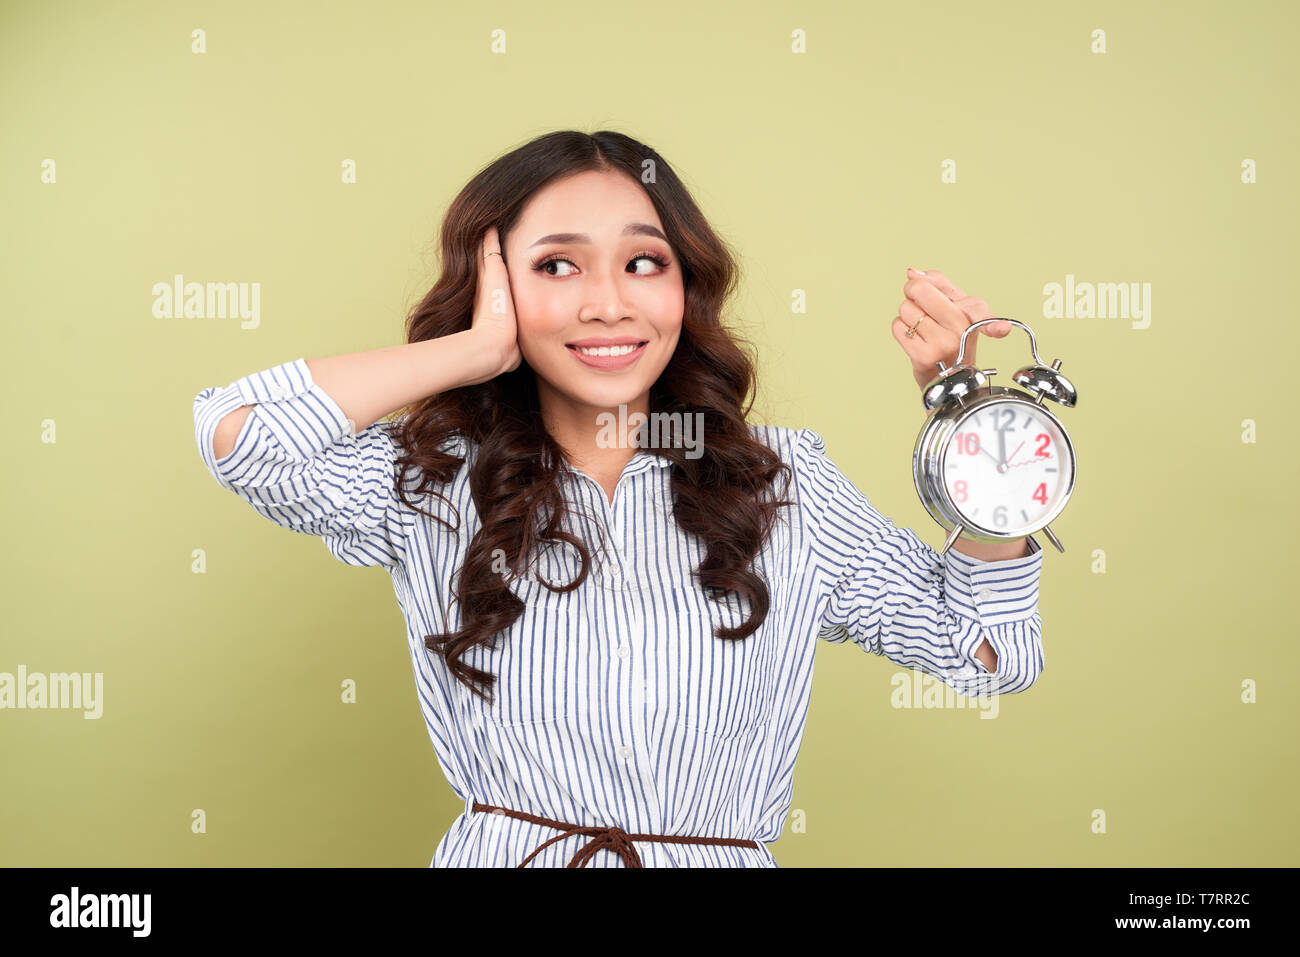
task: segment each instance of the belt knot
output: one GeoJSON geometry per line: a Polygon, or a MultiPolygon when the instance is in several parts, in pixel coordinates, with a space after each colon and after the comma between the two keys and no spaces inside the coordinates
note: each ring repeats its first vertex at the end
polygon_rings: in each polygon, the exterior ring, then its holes
{"type": "Polygon", "coordinates": [[[585,867],[599,851],[606,850],[618,854],[626,867],[644,868],[635,846],[637,840],[746,847],[756,849],[761,847],[756,841],[745,839],[643,834],[630,834],[618,826],[591,826],[577,825],[511,809],[473,802],[470,810],[506,815],[536,824],[555,828],[563,832],[542,843],[517,866],[523,868],[549,845],[576,835],[588,836],[592,838],[579,849],[565,867],[585,867]]]}
{"type": "Polygon", "coordinates": [[[530,861],[549,845],[576,835],[588,836],[593,838],[577,850],[566,867],[585,867],[598,852],[606,849],[618,854],[626,867],[640,869],[643,865],[630,837],[624,830],[616,826],[566,826],[562,833],[543,842],[519,864],[520,868],[527,866],[530,861]]]}

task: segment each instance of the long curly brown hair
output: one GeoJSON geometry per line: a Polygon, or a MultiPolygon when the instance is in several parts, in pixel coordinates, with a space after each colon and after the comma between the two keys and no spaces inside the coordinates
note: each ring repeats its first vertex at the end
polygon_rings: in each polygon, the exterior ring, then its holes
{"type": "MultiPolygon", "coordinates": [[[[724,302],[734,291],[738,268],[726,244],[715,234],[671,166],[655,150],[618,131],[558,131],[543,135],[509,152],[478,172],[451,203],[441,227],[441,273],[435,285],[407,317],[407,339],[412,343],[457,333],[471,327],[479,263],[475,252],[486,228],[496,225],[502,244],[532,195],[554,180],[583,171],[622,171],[642,185],[655,208],[683,271],[685,297],[681,333],[673,356],[650,391],[650,412],[703,414],[704,454],[691,459],[679,448],[655,449],[671,459],[673,509],[679,527],[702,538],[708,548],[694,577],[715,599],[730,591],[746,600],[751,613],[739,627],[716,629],[718,639],[740,640],[758,630],[770,607],[768,585],[750,566],[769,534],[779,509],[793,503],[767,494],[781,473],[789,483],[790,469],[771,448],[753,438],[745,421],[753,402],[754,363],[719,319],[724,302]],[[643,177],[647,160],[653,161],[653,177],[643,177]]],[[[583,542],[563,528],[566,506],[559,482],[563,451],[542,425],[534,370],[523,359],[518,368],[488,381],[430,396],[410,406],[395,423],[394,437],[402,447],[398,493],[406,504],[452,529],[451,523],[420,508],[407,496],[407,470],[419,468],[416,495],[429,493],[446,502],[437,485],[450,481],[466,460],[443,448],[457,434],[478,446],[468,484],[482,524],[470,544],[454,590],[462,611],[462,627],[453,633],[425,636],[425,646],[443,656],[450,671],[474,693],[489,701],[477,683],[491,688],[497,676],[463,662],[460,656],[476,645],[488,645],[520,616],[526,606],[510,589],[493,555],[503,555],[516,576],[530,567],[535,548],[564,543],[574,546],[582,562],[578,577],[566,586],[542,583],[554,592],[569,592],[585,581],[591,560],[583,542]]]]}

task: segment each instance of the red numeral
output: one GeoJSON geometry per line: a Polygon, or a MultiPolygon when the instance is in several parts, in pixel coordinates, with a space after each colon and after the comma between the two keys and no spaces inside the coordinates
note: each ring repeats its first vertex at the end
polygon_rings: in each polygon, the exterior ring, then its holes
{"type": "Polygon", "coordinates": [[[976,455],[980,454],[980,446],[978,433],[958,433],[955,445],[958,454],[963,454],[976,455]]]}
{"type": "Polygon", "coordinates": [[[1040,433],[1035,437],[1041,443],[1036,451],[1036,456],[1041,457],[1050,457],[1050,453],[1046,450],[1050,442],[1050,435],[1040,433]]]}
{"type": "Polygon", "coordinates": [[[953,487],[955,500],[958,502],[963,502],[967,500],[967,482],[964,480],[959,480],[954,483],[953,487]]]}
{"type": "Polygon", "coordinates": [[[1047,503],[1047,495],[1045,483],[1040,483],[1032,495],[1031,498],[1046,506],[1047,503]]]}

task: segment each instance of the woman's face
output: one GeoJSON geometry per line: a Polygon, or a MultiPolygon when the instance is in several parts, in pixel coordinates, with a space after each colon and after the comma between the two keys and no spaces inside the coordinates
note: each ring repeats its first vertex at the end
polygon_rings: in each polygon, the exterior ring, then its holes
{"type": "Polygon", "coordinates": [[[595,414],[626,404],[631,412],[639,408],[675,351],[684,312],[684,282],[676,254],[667,241],[658,214],[640,184],[623,173],[587,171],[553,182],[533,196],[505,240],[505,253],[521,354],[535,373],[543,409],[567,405],[568,418],[592,416],[592,429],[596,429],[595,414]],[[582,356],[574,344],[614,347],[609,356],[582,356]],[[629,345],[636,347],[629,355],[617,355],[629,345]]]}

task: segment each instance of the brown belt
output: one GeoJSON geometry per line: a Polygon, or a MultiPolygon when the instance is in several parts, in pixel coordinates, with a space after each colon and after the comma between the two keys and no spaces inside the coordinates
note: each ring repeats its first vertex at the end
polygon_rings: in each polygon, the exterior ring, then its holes
{"type": "Polygon", "coordinates": [[[565,832],[542,843],[517,866],[522,868],[547,846],[568,837],[580,834],[593,837],[577,851],[566,867],[585,867],[593,856],[603,848],[620,855],[626,867],[643,868],[639,854],[633,845],[633,841],[656,841],[668,843],[701,844],[745,847],[762,850],[755,840],[728,838],[627,833],[617,826],[581,826],[505,808],[474,802],[472,811],[499,813],[536,824],[557,828],[565,832]]]}

